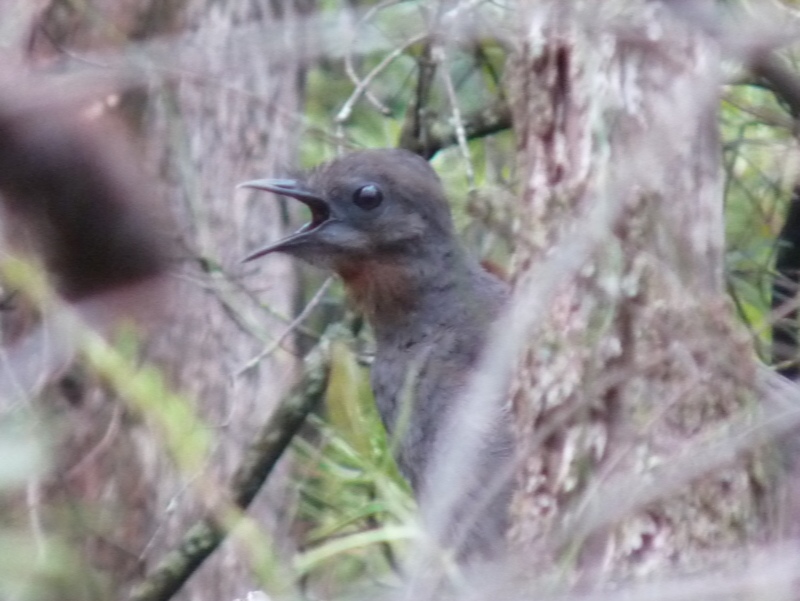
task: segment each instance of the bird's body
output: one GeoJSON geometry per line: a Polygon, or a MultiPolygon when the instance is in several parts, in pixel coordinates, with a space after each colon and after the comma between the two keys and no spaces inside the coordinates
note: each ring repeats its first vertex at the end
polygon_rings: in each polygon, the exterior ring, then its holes
{"type": "Polygon", "coordinates": [[[393,432],[399,427],[404,431],[398,451],[398,463],[415,490],[421,489],[438,429],[448,417],[447,413],[465,391],[484,344],[486,335],[506,296],[505,285],[463,256],[463,262],[455,263],[450,255],[437,258],[443,263],[436,277],[414,282],[414,302],[402,313],[387,319],[379,312],[370,319],[376,337],[376,354],[372,369],[371,378],[376,403],[388,431],[393,432]],[[398,424],[398,416],[403,413],[403,403],[413,403],[408,424],[398,424]]]}
{"type": "MultiPolygon", "coordinates": [[[[375,333],[376,351],[371,377],[377,407],[388,432],[399,439],[397,458],[401,472],[410,482],[424,512],[427,498],[436,493],[436,483],[430,481],[431,461],[442,444],[442,434],[454,412],[458,411],[492,324],[505,302],[507,287],[502,281],[485,271],[475,259],[464,252],[455,235],[447,202],[439,179],[424,159],[401,150],[374,150],[347,155],[315,170],[303,184],[290,180],[263,180],[247,184],[298,198],[312,209],[312,221],[295,234],[252,255],[251,259],[278,250],[339,273],[349,293],[367,317],[375,333]]],[[[499,493],[481,500],[481,493],[496,474],[502,472],[511,454],[510,426],[501,399],[487,399],[491,424],[481,445],[478,465],[470,465],[464,502],[453,510],[453,525],[442,530],[451,531],[453,540],[464,537],[458,549],[463,555],[478,551],[491,553],[503,539],[510,487],[501,485],[499,493]],[[485,504],[465,531],[456,533],[472,510],[472,502],[485,504]]]]}

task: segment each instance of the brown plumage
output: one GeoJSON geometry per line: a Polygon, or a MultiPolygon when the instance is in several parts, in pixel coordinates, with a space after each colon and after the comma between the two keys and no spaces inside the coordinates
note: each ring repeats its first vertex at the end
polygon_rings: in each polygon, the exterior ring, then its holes
{"type": "MultiPolygon", "coordinates": [[[[417,495],[424,513],[430,495],[436,494],[436,483],[429,481],[431,461],[443,443],[441,439],[451,415],[459,411],[468,381],[481,355],[489,329],[507,297],[507,284],[488,272],[462,249],[457,239],[441,182],[425,160],[403,150],[375,150],[349,154],[314,170],[305,180],[257,180],[243,185],[299,199],[311,209],[312,220],[295,233],[248,256],[250,260],[272,252],[283,252],[338,273],[375,330],[376,357],[370,374],[377,406],[388,431],[394,434],[403,402],[413,402],[409,420],[400,434],[397,462],[417,495]]],[[[478,465],[470,466],[465,497],[449,518],[445,531],[445,544],[459,544],[459,554],[494,553],[503,539],[510,486],[506,485],[479,511],[473,524],[467,517],[482,501],[487,485],[495,474],[503,472],[511,454],[511,432],[501,399],[488,399],[492,424],[483,440],[478,465]]]]}

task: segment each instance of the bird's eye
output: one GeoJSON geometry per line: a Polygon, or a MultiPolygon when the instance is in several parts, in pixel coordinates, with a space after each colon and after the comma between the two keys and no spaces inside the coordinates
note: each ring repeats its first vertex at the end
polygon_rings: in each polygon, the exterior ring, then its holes
{"type": "Polygon", "coordinates": [[[353,195],[353,202],[362,209],[367,210],[373,209],[379,206],[383,199],[383,194],[380,188],[373,184],[368,184],[356,190],[353,195]]]}

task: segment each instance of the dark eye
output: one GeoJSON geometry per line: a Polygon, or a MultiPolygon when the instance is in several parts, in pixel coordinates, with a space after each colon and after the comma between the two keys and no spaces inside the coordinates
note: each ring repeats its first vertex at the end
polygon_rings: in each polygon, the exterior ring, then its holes
{"type": "Polygon", "coordinates": [[[353,202],[359,207],[365,210],[370,210],[379,206],[383,199],[383,194],[379,187],[373,184],[368,184],[356,190],[353,195],[353,202]]]}

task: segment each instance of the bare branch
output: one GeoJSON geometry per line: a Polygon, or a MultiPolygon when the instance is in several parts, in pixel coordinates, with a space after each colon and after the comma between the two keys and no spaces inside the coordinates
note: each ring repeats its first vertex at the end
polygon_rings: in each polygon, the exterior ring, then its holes
{"type": "Polygon", "coordinates": [[[335,117],[335,122],[339,129],[351,116],[354,106],[376,78],[393,62],[403,54],[407,49],[425,39],[429,34],[423,33],[414,36],[402,45],[396,48],[385,56],[375,68],[374,68],[361,80],[335,117]]]}
{"type": "Polygon", "coordinates": [[[437,65],[432,55],[432,46],[433,42],[432,38],[427,40],[417,60],[418,75],[415,95],[408,109],[400,136],[398,146],[416,152],[427,159],[435,153],[429,151],[429,139],[431,135],[429,124],[429,119],[426,119],[426,108],[429,100],[437,65]]]}
{"type": "MultiPolygon", "coordinates": [[[[307,356],[304,376],[294,390],[277,409],[245,452],[244,458],[233,478],[230,489],[230,498],[235,509],[244,510],[249,506],[308,415],[319,402],[325,391],[329,374],[328,336],[307,356]]],[[[239,520],[235,513],[218,511],[204,517],[189,529],[176,548],[165,556],[157,567],[133,589],[128,601],[165,601],[171,598],[222,542],[239,520]]]]}
{"type": "Polygon", "coordinates": [[[288,336],[296,330],[319,304],[322,300],[333,282],[333,277],[328,277],[301,312],[286,328],[280,335],[276,338],[263,350],[258,354],[246,362],[246,364],[237,371],[236,376],[239,377],[257,365],[274,352],[288,336]]]}
{"type": "MultiPolygon", "coordinates": [[[[467,140],[477,139],[491,135],[511,128],[511,111],[503,98],[497,98],[494,102],[479,111],[463,117],[462,122],[463,132],[467,140]]],[[[440,150],[458,143],[458,130],[453,124],[440,124],[431,128],[424,145],[416,144],[417,140],[410,137],[401,139],[400,146],[427,158],[432,157],[440,150]]]]}

